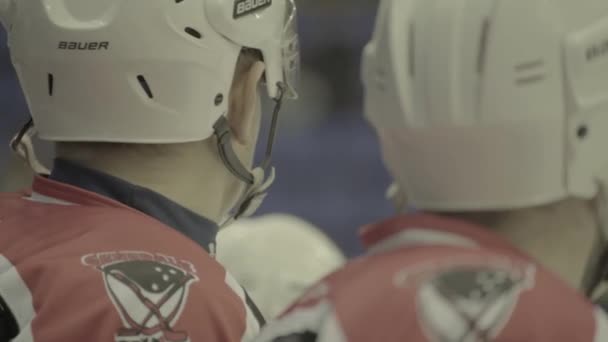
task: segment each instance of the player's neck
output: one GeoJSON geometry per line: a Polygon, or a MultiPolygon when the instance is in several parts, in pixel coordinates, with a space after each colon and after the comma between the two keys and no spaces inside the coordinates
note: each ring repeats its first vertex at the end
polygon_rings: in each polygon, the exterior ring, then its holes
{"type": "Polygon", "coordinates": [[[567,200],[562,202],[543,207],[515,211],[490,215],[477,221],[485,226],[490,227],[497,233],[509,240],[518,248],[531,255],[545,266],[558,274],[570,284],[577,288],[581,286],[586,268],[591,261],[594,247],[599,238],[599,230],[591,204],[581,200],[567,200]]]}
{"type": "Polygon", "coordinates": [[[235,200],[234,195],[242,185],[235,177],[228,172],[217,155],[215,142],[212,138],[202,142],[166,145],[132,147],[128,145],[112,147],[112,150],[101,151],[97,150],[87,151],[91,147],[84,143],[82,147],[76,146],[71,146],[63,151],[61,157],[77,162],[85,166],[117,177],[136,185],[147,188],[163,195],[175,202],[217,223],[221,221],[223,216],[235,200]]]}

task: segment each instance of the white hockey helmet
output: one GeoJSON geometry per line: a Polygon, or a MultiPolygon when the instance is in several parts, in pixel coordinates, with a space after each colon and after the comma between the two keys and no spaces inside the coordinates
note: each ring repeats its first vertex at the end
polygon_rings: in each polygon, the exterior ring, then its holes
{"type": "Polygon", "coordinates": [[[249,292],[266,317],[273,318],[301,295],[310,286],[345,263],[345,257],[335,244],[322,232],[316,227],[301,219],[287,215],[265,215],[254,219],[240,220],[220,231],[217,238],[217,258],[249,292]]]}
{"type": "MultiPolygon", "coordinates": [[[[296,98],[296,84],[300,67],[295,2],[289,0],[0,0],[0,19],[7,30],[12,59],[26,97],[33,118],[12,141],[11,147],[33,165],[37,163],[30,142],[34,124],[40,139],[52,141],[105,142],[118,143],[182,143],[204,140],[215,134],[218,140],[219,155],[229,171],[249,186],[231,217],[249,216],[261,203],[274,179],[274,169],[270,169],[270,159],[278,115],[283,98],[296,98]],[[276,102],[265,159],[262,166],[251,171],[242,164],[232,149],[230,128],[225,115],[228,111],[229,95],[239,55],[245,48],[259,51],[266,65],[265,78],[268,94],[276,102]]],[[[46,172],[43,168],[33,167],[39,172],[46,172]]]]}
{"type": "Polygon", "coordinates": [[[244,48],[260,50],[266,65],[265,79],[269,96],[276,99],[284,90],[287,96],[295,97],[294,81],[299,67],[299,50],[296,29],[295,5],[292,0],[36,0],[0,0],[0,15],[7,29],[11,56],[29,105],[39,136],[44,140],[137,143],[179,143],[203,140],[214,134],[213,124],[228,111],[228,98],[238,56],[244,48]],[[285,85],[283,91],[277,84],[285,85]]]}
{"type": "Polygon", "coordinates": [[[444,211],[477,210],[504,210],[545,204],[571,196],[589,199],[596,195],[600,186],[599,178],[606,169],[608,158],[608,0],[449,0],[381,0],[374,36],[364,51],[363,75],[366,92],[366,115],[378,132],[386,164],[406,195],[409,205],[421,209],[444,211]]]}

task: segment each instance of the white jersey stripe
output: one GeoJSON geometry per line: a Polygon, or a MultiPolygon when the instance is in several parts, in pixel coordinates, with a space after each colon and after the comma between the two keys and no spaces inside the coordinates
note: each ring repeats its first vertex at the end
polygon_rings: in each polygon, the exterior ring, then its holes
{"type": "Polygon", "coordinates": [[[346,342],[347,339],[342,328],[338,319],[337,312],[333,311],[328,319],[325,320],[319,332],[318,342],[346,342]]]}
{"type": "Polygon", "coordinates": [[[453,246],[469,248],[478,248],[479,246],[475,241],[454,233],[444,232],[428,229],[418,228],[420,229],[411,229],[392,235],[384,240],[381,241],[368,250],[368,254],[372,255],[396,250],[401,248],[436,245],[441,246],[453,246]]]}
{"type": "Polygon", "coordinates": [[[601,308],[597,308],[595,312],[596,322],[596,333],[594,341],[597,342],[603,342],[608,341],[608,318],[604,312],[601,308]]]}
{"type": "Polygon", "coordinates": [[[12,341],[29,342],[34,341],[31,329],[31,323],[36,315],[33,305],[31,292],[17,271],[17,270],[7,258],[0,254],[0,294],[8,306],[15,318],[19,326],[20,334],[12,341]]]}
{"type": "Polygon", "coordinates": [[[248,342],[253,340],[259,333],[261,328],[259,323],[252,311],[247,303],[246,297],[244,289],[240,286],[236,280],[230,273],[226,271],[226,276],[225,280],[227,284],[239,297],[241,299],[246,311],[246,329],[242,338],[242,342],[248,342]]]}
{"type": "Polygon", "coordinates": [[[22,327],[19,335],[14,339],[10,342],[33,342],[34,340],[31,327],[31,323],[29,323],[24,327],[22,327]]]}
{"type": "Polygon", "coordinates": [[[34,192],[29,197],[25,197],[25,199],[34,202],[63,205],[75,205],[75,204],[65,201],[50,197],[34,192]]]}

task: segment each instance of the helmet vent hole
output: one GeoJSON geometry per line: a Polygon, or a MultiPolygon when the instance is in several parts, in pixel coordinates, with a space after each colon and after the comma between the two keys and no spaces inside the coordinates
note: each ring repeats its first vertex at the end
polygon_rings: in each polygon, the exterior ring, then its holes
{"type": "Polygon", "coordinates": [[[138,74],[137,79],[140,85],[148,97],[151,99],[154,97],[151,89],[146,79],[143,75],[139,75],[138,74]]]}
{"type": "Polygon", "coordinates": [[[414,23],[410,23],[409,33],[409,37],[408,41],[409,49],[409,69],[410,77],[414,78],[415,74],[416,60],[416,55],[415,51],[416,45],[416,28],[414,23]]]}
{"type": "Polygon", "coordinates": [[[202,38],[202,34],[198,31],[190,27],[186,27],[185,30],[186,33],[197,39],[201,39],[202,38]]]}
{"type": "Polygon", "coordinates": [[[545,62],[541,59],[537,60],[535,60],[523,62],[515,66],[515,70],[518,72],[524,72],[537,70],[543,67],[545,62]]]}
{"type": "Polygon", "coordinates": [[[523,86],[543,81],[547,77],[544,69],[545,61],[541,59],[536,60],[526,61],[519,64],[515,65],[514,69],[515,69],[517,79],[516,82],[518,86],[523,86]]]}
{"type": "Polygon", "coordinates": [[[224,98],[223,94],[219,93],[220,94],[217,94],[214,100],[215,105],[218,106],[223,103],[224,98]]]}
{"type": "Polygon", "coordinates": [[[519,78],[515,81],[518,86],[523,86],[530,85],[536,83],[541,82],[545,80],[545,75],[543,74],[535,74],[537,75],[533,75],[519,78]]]}
{"type": "Polygon", "coordinates": [[[491,24],[489,19],[485,19],[483,22],[481,31],[479,39],[479,49],[477,59],[477,71],[480,75],[483,73],[486,61],[486,57],[491,24]]]}
{"type": "Polygon", "coordinates": [[[47,73],[47,78],[48,90],[49,96],[53,96],[54,88],[54,75],[50,73],[48,75],[47,73]]]}

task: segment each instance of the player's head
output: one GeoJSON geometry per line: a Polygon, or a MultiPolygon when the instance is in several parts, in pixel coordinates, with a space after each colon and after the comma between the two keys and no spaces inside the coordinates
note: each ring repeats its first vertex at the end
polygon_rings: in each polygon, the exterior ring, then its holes
{"type": "MultiPolygon", "coordinates": [[[[556,252],[541,248],[547,231],[529,228],[547,225],[563,225],[550,233],[554,236],[575,228],[587,241],[573,252],[588,255],[597,232],[596,220],[579,219],[594,214],[591,199],[601,198],[608,156],[605,152],[608,145],[608,2],[601,0],[572,1],[568,0],[381,0],[375,32],[364,53],[365,113],[379,135],[385,163],[399,186],[407,207],[436,212],[469,213],[474,217],[501,223],[517,221],[518,229],[505,229],[505,235],[520,243],[520,247],[539,253],[547,252],[545,257],[555,261],[556,252]],[[571,212],[567,221],[559,221],[555,210],[571,212]]],[[[565,241],[571,234],[562,234],[565,241]]]]}
{"type": "Polygon", "coordinates": [[[250,170],[253,148],[232,150],[232,139],[242,143],[256,141],[259,128],[258,82],[263,79],[267,95],[276,101],[278,108],[283,98],[295,98],[295,80],[299,67],[299,51],[296,27],[296,10],[293,0],[257,1],[233,0],[64,0],[36,1],[0,0],[0,16],[7,30],[12,59],[30,108],[36,130],[41,139],[64,143],[109,143],[147,145],[192,143],[217,138],[220,158],[235,178],[249,185],[259,182],[261,177],[250,170]]]}
{"type": "Polygon", "coordinates": [[[436,211],[507,210],[541,205],[572,197],[591,199],[600,191],[600,177],[608,162],[605,150],[608,145],[608,2],[601,0],[568,1],[512,0],[382,0],[380,6],[375,34],[365,50],[363,71],[366,91],[366,114],[379,135],[386,164],[406,195],[408,204],[417,208],[436,211]]]}
{"type": "Polygon", "coordinates": [[[250,293],[266,317],[274,318],[298,297],[310,286],[332,271],[338,268],[345,262],[345,258],[336,245],[316,227],[298,218],[286,215],[270,215],[254,219],[239,221],[219,232],[217,242],[217,258],[250,293]]]}

